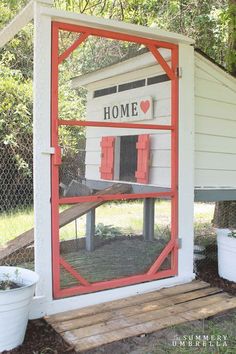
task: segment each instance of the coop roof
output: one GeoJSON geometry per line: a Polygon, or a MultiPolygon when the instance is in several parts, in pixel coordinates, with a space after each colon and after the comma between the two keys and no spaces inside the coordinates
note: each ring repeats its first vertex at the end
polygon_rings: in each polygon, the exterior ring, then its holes
{"type": "MultiPolygon", "coordinates": [[[[93,84],[99,81],[116,76],[120,74],[127,73],[140,69],[151,66],[156,64],[156,60],[146,47],[135,51],[131,51],[128,55],[117,61],[100,69],[89,72],[72,78],[71,80],[72,88],[85,87],[86,89],[88,85],[93,84]]],[[[223,75],[226,80],[231,82],[235,89],[236,78],[227,71],[223,66],[218,63],[199,48],[195,48],[195,55],[202,60],[206,62],[223,75]]],[[[166,61],[170,60],[170,51],[167,49],[159,49],[159,50],[166,61]]]]}

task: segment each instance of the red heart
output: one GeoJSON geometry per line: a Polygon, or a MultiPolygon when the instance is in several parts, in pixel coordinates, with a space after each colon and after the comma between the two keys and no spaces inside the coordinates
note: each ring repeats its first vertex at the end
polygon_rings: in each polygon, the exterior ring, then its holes
{"type": "Polygon", "coordinates": [[[150,101],[148,100],[144,101],[142,101],[140,102],[140,106],[141,110],[145,113],[149,110],[150,106],[150,101]]]}

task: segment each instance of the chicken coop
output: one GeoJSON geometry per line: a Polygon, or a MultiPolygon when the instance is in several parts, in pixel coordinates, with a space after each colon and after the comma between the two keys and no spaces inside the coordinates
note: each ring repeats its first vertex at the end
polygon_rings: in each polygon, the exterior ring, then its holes
{"type": "MultiPolygon", "coordinates": [[[[194,49],[194,41],[188,37],[155,28],[151,28],[59,10],[52,7],[52,0],[33,0],[0,34],[0,47],[4,46],[21,28],[34,18],[34,204],[35,218],[34,233],[35,269],[40,277],[30,316],[34,318],[83,307],[189,282],[195,277],[193,269],[193,217],[194,201],[236,200],[236,80],[203,53],[194,49]],[[74,51],[92,38],[136,44],[138,49],[130,56],[75,77],[71,78],[71,90],[77,90],[86,102],[86,109],[83,116],[64,118],[60,111],[60,68],[74,51]],[[76,174],[69,175],[70,166],[64,164],[66,152],[61,149],[61,135],[68,129],[77,140],[78,157],[69,164],[76,167],[76,174]],[[76,228],[76,235],[69,239],[64,237],[63,231],[71,222],[80,228],[80,218],[84,226],[81,236],[76,228]],[[60,36],[61,32],[72,33],[74,39],[70,46],[62,51],[60,47],[60,36]],[[130,221],[134,213],[137,217],[130,227],[130,221]]],[[[32,237],[32,232],[26,237],[32,237]]]]}

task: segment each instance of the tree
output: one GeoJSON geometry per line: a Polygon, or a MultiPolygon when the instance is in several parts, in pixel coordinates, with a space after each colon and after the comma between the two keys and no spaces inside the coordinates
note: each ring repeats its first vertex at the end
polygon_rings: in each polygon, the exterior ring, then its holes
{"type": "MultiPolygon", "coordinates": [[[[236,77],[236,0],[229,0],[227,15],[228,29],[229,36],[228,39],[228,48],[226,56],[226,61],[229,72],[236,77]]],[[[216,203],[214,214],[213,224],[220,228],[236,228],[236,201],[224,201],[216,203]]]]}

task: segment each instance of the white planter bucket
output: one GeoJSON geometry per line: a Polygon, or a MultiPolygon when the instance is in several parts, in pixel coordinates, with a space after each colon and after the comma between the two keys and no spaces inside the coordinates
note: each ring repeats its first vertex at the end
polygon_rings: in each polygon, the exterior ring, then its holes
{"type": "Polygon", "coordinates": [[[230,231],[229,229],[217,229],[216,231],[217,235],[218,255],[218,272],[220,276],[221,277],[226,279],[232,281],[236,282],[236,238],[231,237],[227,236],[230,231]]]}
{"type": "Polygon", "coordinates": [[[30,304],[34,295],[35,287],[38,280],[38,276],[35,272],[17,267],[0,266],[0,279],[5,279],[4,275],[7,274],[10,280],[24,284],[24,286],[19,288],[8,290],[0,290],[0,352],[12,349],[22,344],[24,339],[26,329],[28,320],[30,304]],[[16,277],[16,270],[18,273],[18,277],[16,277]]]}

